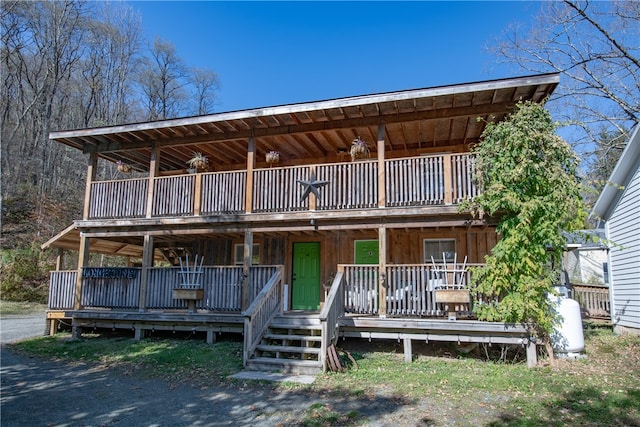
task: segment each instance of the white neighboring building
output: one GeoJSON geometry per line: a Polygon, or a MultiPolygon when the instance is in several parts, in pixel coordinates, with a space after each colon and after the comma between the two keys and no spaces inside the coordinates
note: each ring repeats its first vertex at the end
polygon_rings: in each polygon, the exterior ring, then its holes
{"type": "Polygon", "coordinates": [[[610,241],[609,264],[611,311],[611,320],[617,333],[628,332],[640,335],[640,123],[633,130],[629,141],[591,213],[592,218],[605,221],[606,238],[610,241]]]}

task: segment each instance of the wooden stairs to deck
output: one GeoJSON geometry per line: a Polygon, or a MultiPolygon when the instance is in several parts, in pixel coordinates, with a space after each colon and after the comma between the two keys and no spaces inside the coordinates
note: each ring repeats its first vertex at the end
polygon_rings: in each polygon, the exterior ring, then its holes
{"type": "Polygon", "coordinates": [[[322,372],[321,349],[321,326],[318,318],[292,315],[278,315],[270,324],[254,354],[247,362],[246,369],[253,370],[298,374],[315,374],[322,372]]]}

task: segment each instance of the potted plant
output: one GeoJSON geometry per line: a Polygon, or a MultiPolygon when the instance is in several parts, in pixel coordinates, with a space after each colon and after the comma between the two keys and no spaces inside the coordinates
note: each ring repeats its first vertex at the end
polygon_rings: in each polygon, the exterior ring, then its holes
{"type": "Polygon", "coordinates": [[[270,166],[279,162],[280,158],[280,154],[279,152],[274,150],[269,150],[266,154],[265,158],[266,162],[270,166]]]}
{"type": "Polygon", "coordinates": [[[360,159],[369,158],[370,156],[370,152],[366,142],[364,141],[358,136],[357,138],[353,140],[350,149],[350,153],[352,161],[360,159]]]}
{"type": "Polygon", "coordinates": [[[203,172],[209,170],[209,162],[207,157],[200,152],[194,152],[193,156],[190,160],[186,161],[190,168],[194,169],[198,172],[203,172]]]}
{"type": "Polygon", "coordinates": [[[132,169],[131,165],[125,163],[120,160],[119,160],[116,162],[118,171],[125,173],[130,173],[132,169]]]}

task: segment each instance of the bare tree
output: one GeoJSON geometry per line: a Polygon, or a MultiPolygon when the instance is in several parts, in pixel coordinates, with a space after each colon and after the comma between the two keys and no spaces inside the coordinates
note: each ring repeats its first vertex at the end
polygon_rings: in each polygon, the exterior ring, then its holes
{"type": "Polygon", "coordinates": [[[189,80],[193,89],[194,112],[197,115],[211,114],[214,110],[215,94],[219,87],[219,83],[217,74],[211,70],[199,68],[193,68],[190,73],[189,80]]]}
{"type": "Polygon", "coordinates": [[[184,107],[188,98],[186,89],[187,81],[187,70],[181,58],[176,54],[175,47],[169,42],[156,38],[150,50],[150,56],[143,61],[139,75],[138,82],[143,95],[143,103],[147,108],[147,120],[159,120],[176,117],[185,111],[184,107]]]}
{"type": "Polygon", "coordinates": [[[495,49],[499,56],[528,72],[562,72],[561,84],[548,104],[555,117],[574,128],[571,139],[575,147],[587,157],[599,151],[618,151],[624,148],[627,132],[640,118],[640,2],[633,0],[605,2],[592,2],[588,0],[565,0],[544,3],[536,21],[525,31],[520,27],[510,27],[495,49]],[[609,144],[593,144],[602,140],[602,132],[619,137],[607,139],[609,144]]]}

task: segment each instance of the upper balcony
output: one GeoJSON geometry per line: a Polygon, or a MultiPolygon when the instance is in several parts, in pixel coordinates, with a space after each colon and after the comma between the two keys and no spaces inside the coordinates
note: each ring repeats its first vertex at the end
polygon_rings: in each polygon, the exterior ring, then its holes
{"type": "Polygon", "coordinates": [[[348,211],[365,209],[454,205],[463,200],[475,197],[478,192],[475,180],[475,158],[468,153],[456,154],[445,154],[393,159],[380,162],[376,160],[254,169],[249,179],[248,170],[201,173],[90,182],[86,218],[90,220],[232,215],[255,213],[286,213],[306,211],[342,211],[346,217],[350,215],[348,211]],[[305,188],[300,181],[307,181],[311,175],[327,184],[318,189],[319,197],[303,197],[305,188]]]}

